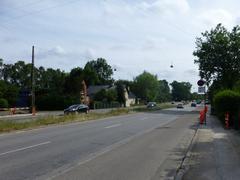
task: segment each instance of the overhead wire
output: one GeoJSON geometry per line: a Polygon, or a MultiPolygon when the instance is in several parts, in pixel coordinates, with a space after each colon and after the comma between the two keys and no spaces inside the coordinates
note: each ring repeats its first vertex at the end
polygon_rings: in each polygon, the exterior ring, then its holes
{"type": "Polygon", "coordinates": [[[20,18],[27,17],[27,16],[37,14],[47,10],[52,9],[59,7],[65,6],[69,4],[75,3],[76,2],[80,0],[73,0],[71,1],[70,1],[63,3],[58,4],[54,6],[51,6],[47,7],[31,12],[26,13],[22,15],[16,16],[11,18],[7,21],[3,22],[6,23],[10,21],[15,20],[16,20],[20,18]]]}

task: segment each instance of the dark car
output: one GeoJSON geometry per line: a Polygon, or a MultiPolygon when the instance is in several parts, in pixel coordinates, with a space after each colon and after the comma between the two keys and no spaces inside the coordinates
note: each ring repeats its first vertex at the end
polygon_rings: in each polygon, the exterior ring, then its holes
{"type": "Polygon", "coordinates": [[[147,107],[148,108],[152,108],[157,106],[156,102],[148,102],[147,107]]]}
{"type": "Polygon", "coordinates": [[[195,102],[192,102],[191,105],[191,107],[196,107],[197,106],[195,102]]]}
{"type": "Polygon", "coordinates": [[[71,105],[71,106],[65,109],[64,110],[64,114],[73,114],[84,113],[88,113],[89,111],[89,107],[87,105],[83,104],[74,104],[76,105],[71,105]]]}

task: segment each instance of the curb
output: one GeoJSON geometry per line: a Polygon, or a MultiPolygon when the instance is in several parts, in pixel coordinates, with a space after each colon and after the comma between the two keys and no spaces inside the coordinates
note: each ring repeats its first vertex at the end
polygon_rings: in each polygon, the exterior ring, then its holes
{"type": "Polygon", "coordinates": [[[199,128],[199,124],[198,122],[196,127],[197,127],[193,136],[185,154],[180,165],[177,169],[176,174],[174,177],[174,180],[182,180],[182,179],[184,175],[188,170],[190,166],[189,164],[191,156],[191,154],[193,147],[196,143],[196,140],[199,128]]]}

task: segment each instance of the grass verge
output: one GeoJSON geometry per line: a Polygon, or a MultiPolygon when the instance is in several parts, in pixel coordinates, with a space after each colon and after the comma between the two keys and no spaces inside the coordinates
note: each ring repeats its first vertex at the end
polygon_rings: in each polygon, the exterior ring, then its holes
{"type": "Polygon", "coordinates": [[[143,107],[125,108],[115,109],[105,113],[97,113],[81,114],[77,115],[57,116],[49,116],[42,118],[37,119],[23,122],[19,121],[20,122],[8,120],[1,120],[0,123],[0,133],[26,129],[31,129],[39,127],[44,126],[55,124],[62,124],[70,122],[82,122],[92,120],[102,119],[103,118],[115,116],[127,114],[131,113],[142,112],[154,111],[171,107],[173,107],[169,104],[161,104],[157,106],[159,107],[148,109],[150,108],[143,107]]]}

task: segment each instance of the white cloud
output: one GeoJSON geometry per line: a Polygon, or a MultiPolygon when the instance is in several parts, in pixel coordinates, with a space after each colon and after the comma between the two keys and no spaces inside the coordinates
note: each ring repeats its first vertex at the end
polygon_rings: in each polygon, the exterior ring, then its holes
{"type": "Polygon", "coordinates": [[[187,13],[189,11],[190,7],[187,1],[185,0],[157,0],[151,3],[145,1],[138,5],[139,9],[141,10],[160,13],[164,14],[177,13],[187,13]]]}
{"type": "Polygon", "coordinates": [[[81,52],[81,56],[85,58],[86,59],[91,60],[95,58],[95,51],[93,49],[89,48],[84,51],[83,52],[82,54],[81,52]]]}
{"type": "Polygon", "coordinates": [[[221,23],[225,26],[230,27],[230,28],[235,25],[235,19],[231,13],[226,10],[222,9],[210,9],[212,10],[207,10],[203,12],[198,16],[198,20],[199,20],[208,27],[214,27],[218,24],[221,23]]]}
{"type": "Polygon", "coordinates": [[[41,49],[36,53],[36,56],[41,59],[43,58],[52,57],[63,57],[67,55],[66,49],[65,51],[61,46],[57,46],[55,47],[54,47],[50,49],[47,50],[41,49]]]}
{"type": "Polygon", "coordinates": [[[190,7],[187,1],[188,0],[159,0],[151,1],[151,2],[144,0],[146,1],[138,1],[135,3],[127,3],[123,1],[105,1],[103,2],[105,15],[113,17],[121,17],[125,16],[126,17],[138,15],[150,15],[154,14],[159,15],[167,15],[180,14],[178,13],[183,14],[187,13],[190,9],[190,7]]]}

